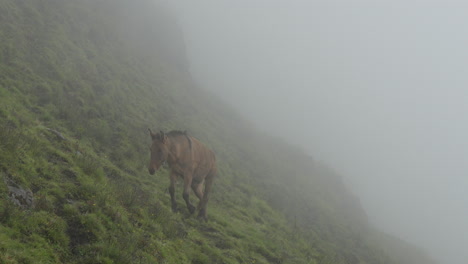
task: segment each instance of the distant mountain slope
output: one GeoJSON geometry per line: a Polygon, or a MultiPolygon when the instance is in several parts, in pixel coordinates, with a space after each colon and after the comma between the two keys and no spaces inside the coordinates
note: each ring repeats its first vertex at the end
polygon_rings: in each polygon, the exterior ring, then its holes
{"type": "MultiPolygon", "coordinates": [[[[347,190],[339,175],[298,150],[277,139],[261,134],[214,96],[197,87],[190,78],[181,31],[169,13],[151,1],[101,0],[62,1],[54,0],[0,0],[0,141],[0,263],[321,263],[366,263],[427,263],[424,254],[418,253],[408,262],[398,252],[414,250],[400,242],[401,249],[379,241],[396,241],[371,229],[357,198],[347,190]],[[208,208],[209,223],[200,222],[183,210],[178,213],[171,213],[167,191],[168,171],[164,170],[151,177],[147,171],[149,138],[147,127],[165,130],[185,129],[215,150],[218,158],[220,174],[216,181],[208,208]]],[[[178,201],[182,206],[181,191],[178,186],[178,201]]]]}

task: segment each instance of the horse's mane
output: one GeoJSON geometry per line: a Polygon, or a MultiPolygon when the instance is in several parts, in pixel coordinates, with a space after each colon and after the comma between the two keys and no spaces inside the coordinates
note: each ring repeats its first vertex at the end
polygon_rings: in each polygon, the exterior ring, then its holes
{"type": "Polygon", "coordinates": [[[177,130],[173,130],[169,132],[165,135],[172,136],[185,136],[187,139],[189,144],[190,150],[192,147],[192,141],[188,135],[186,129],[185,131],[177,130]]]}
{"type": "Polygon", "coordinates": [[[173,130],[169,132],[165,135],[172,136],[185,135],[185,136],[187,135],[187,131],[175,130],[173,130]]]}

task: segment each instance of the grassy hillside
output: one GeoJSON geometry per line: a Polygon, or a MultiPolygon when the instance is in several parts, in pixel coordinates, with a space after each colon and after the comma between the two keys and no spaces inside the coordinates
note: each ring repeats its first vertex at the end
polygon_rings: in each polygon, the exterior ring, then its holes
{"type": "MultiPolygon", "coordinates": [[[[414,251],[407,246],[388,248],[383,240],[397,241],[371,229],[357,198],[346,189],[339,175],[300,151],[279,140],[259,133],[216,98],[193,84],[188,73],[182,36],[173,18],[164,10],[150,1],[100,0],[63,1],[53,0],[0,0],[0,136],[0,263],[318,263],[376,264],[382,263],[427,263],[423,253],[407,262],[403,258],[414,251]],[[167,168],[150,177],[146,168],[149,157],[150,136],[146,133],[148,127],[165,130],[178,129],[186,130],[212,148],[217,153],[219,172],[208,207],[208,223],[201,222],[183,210],[177,213],[171,212],[167,187],[169,183],[167,168]]],[[[179,185],[176,190],[180,209],[184,207],[179,185]]]]}

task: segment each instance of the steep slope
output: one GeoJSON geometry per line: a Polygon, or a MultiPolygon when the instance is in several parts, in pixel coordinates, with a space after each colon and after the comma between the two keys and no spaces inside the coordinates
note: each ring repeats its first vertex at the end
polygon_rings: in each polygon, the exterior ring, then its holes
{"type": "MultiPolygon", "coordinates": [[[[394,252],[403,250],[386,251],[375,242],[376,233],[370,228],[358,200],[346,189],[339,176],[330,169],[281,141],[259,133],[216,98],[196,86],[190,79],[182,36],[175,21],[167,11],[149,1],[101,0],[62,1],[54,0],[1,0],[0,6],[0,163],[0,263],[323,263],[406,263],[394,252]],[[167,191],[168,179],[166,169],[150,177],[146,169],[150,139],[146,132],[148,127],[166,130],[185,129],[214,149],[218,157],[220,174],[216,180],[208,210],[209,223],[202,223],[184,211],[171,213],[167,191]]],[[[426,263],[422,257],[411,260],[411,264],[426,263]]],[[[183,209],[180,190],[176,190],[180,202],[183,209]]]]}
{"type": "Polygon", "coordinates": [[[404,241],[387,235],[377,231],[374,234],[375,243],[377,243],[383,246],[386,253],[391,255],[401,263],[419,263],[436,264],[437,262],[427,256],[425,252],[410,244],[404,241]]]}

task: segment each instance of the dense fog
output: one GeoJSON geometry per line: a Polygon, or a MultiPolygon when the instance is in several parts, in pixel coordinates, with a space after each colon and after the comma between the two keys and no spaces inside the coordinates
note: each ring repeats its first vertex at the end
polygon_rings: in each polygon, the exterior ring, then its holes
{"type": "Polygon", "coordinates": [[[327,163],[341,173],[352,190],[360,197],[372,223],[380,229],[417,245],[442,263],[460,264],[468,262],[468,191],[468,17],[466,13],[468,5],[453,1],[398,1],[292,0],[288,1],[258,0],[178,0],[170,2],[184,30],[192,74],[201,85],[218,94],[262,130],[282,137],[291,143],[302,147],[316,159],[327,163]]]}

